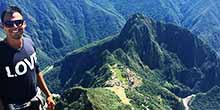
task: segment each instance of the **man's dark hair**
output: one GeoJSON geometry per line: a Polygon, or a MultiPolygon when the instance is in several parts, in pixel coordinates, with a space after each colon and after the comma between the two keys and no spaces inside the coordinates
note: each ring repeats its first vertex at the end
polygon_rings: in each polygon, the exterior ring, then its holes
{"type": "Polygon", "coordinates": [[[4,10],[1,15],[1,21],[3,24],[4,20],[4,16],[5,18],[6,14],[9,14],[11,17],[14,12],[18,12],[19,13],[23,16],[23,14],[20,8],[16,6],[10,6],[4,10]]]}

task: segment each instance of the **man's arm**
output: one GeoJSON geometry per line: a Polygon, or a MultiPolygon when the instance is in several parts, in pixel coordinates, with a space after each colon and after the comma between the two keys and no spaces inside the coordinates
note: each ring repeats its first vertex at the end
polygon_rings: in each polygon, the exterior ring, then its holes
{"type": "Polygon", "coordinates": [[[37,78],[40,89],[42,90],[47,97],[47,99],[48,109],[49,109],[53,110],[55,107],[55,103],[53,99],[53,97],[47,86],[43,77],[42,73],[40,72],[41,73],[37,74],[37,78]]]}

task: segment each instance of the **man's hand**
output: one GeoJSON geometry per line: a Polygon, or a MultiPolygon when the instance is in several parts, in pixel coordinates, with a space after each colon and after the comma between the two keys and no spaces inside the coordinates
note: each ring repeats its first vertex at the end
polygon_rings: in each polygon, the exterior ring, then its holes
{"type": "Polygon", "coordinates": [[[41,72],[37,74],[38,83],[40,88],[44,93],[47,97],[47,102],[48,108],[46,109],[50,110],[54,110],[55,108],[55,100],[54,102],[53,97],[48,88],[43,77],[43,75],[41,72]]]}
{"type": "Polygon", "coordinates": [[[48,97],[47,100],[48,108],[46,109],[50,110],[54,110],[55,108],[55,103],[53,99],[53,96],[52,95],[48,97]]]}

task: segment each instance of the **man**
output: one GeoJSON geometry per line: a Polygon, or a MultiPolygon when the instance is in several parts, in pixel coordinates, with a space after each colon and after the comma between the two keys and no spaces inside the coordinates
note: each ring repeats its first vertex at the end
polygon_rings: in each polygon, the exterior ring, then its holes
{"type": "Polygon", "coordinates": [[[23,37],[24,30],[26,27],[26,23],[23,17],[22,11],[18,7],[14,6],[11,6],[1,13],[1,26],[6,34],[6,38],[0,42],[0,97],[4,104],[5,110],[9,109],[17,110],[15,109],[28,110],[37,110],[39,99],[37,95],[38,90],[36,86],[39,86],[41,90],[46,94],[47,100],[48,109],[52,110],[55,106],[55,103],[52,97],[52,95],[48,89],[46,84],[40,71],[38,66],[37,61],[35,50],[33,43],[30,39],[23,37]]]}

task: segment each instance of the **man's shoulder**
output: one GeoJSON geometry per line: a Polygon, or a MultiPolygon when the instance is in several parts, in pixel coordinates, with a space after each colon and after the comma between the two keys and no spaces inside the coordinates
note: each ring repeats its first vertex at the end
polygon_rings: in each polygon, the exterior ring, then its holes
{"type": "Polygon", "coordinates": [[[33,43],[34,42],[30,39],[32,38],[24,37],[23,38],[24,41],[29,43],[33,43]]]}
{"type": "Polygon", "coordinates": [[[24,37],[23,40],[25,44],[28,44],[28,46],[34,46],[34,44],[32,40],[30,39],[32,38],[24,37]]]}

